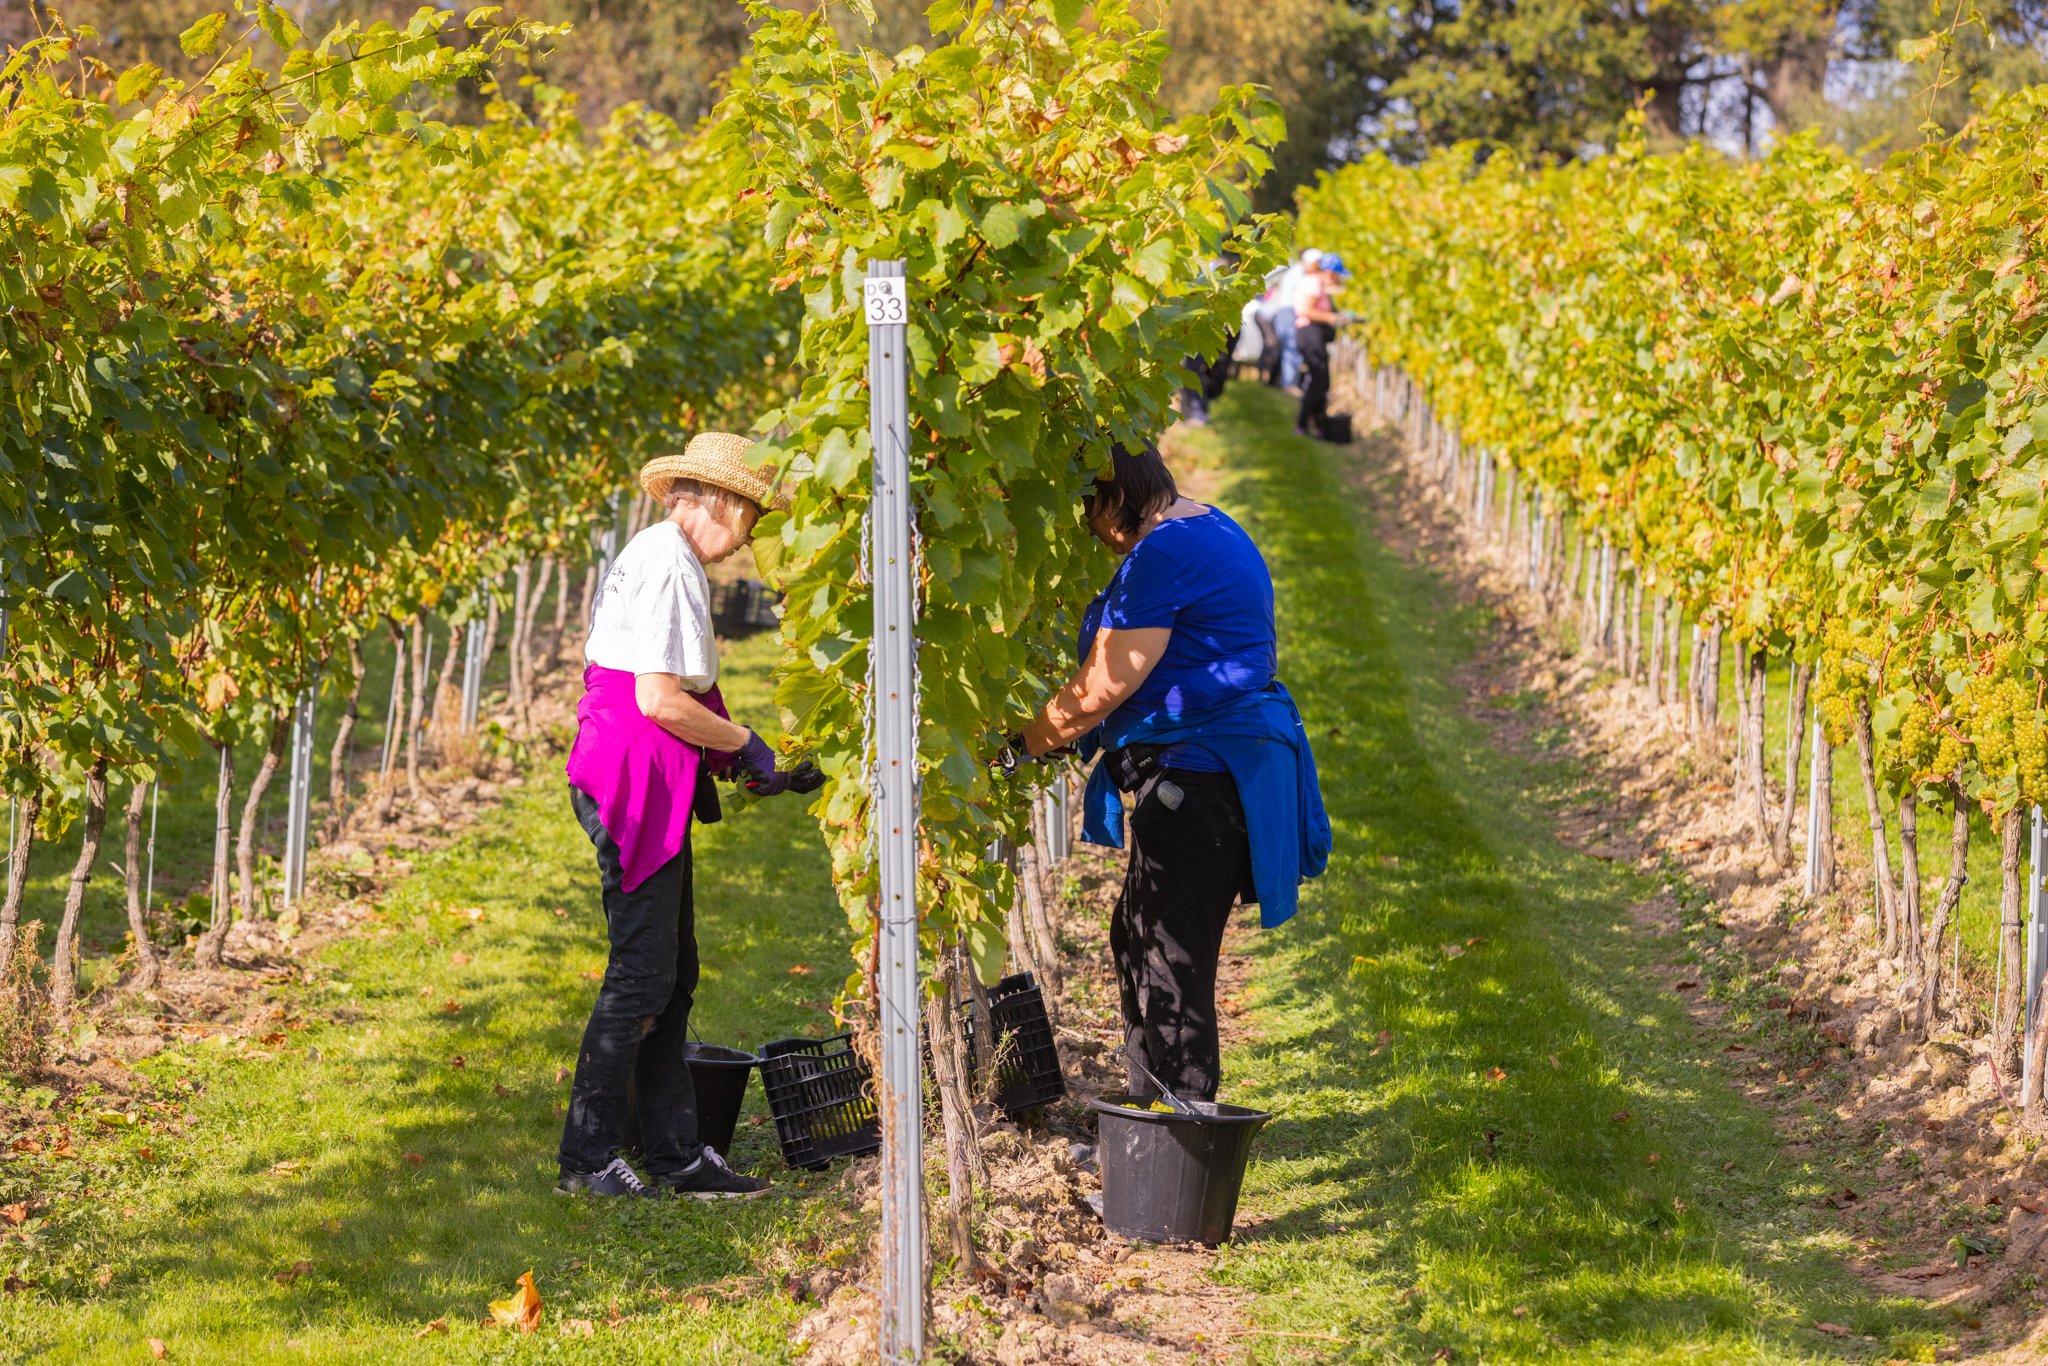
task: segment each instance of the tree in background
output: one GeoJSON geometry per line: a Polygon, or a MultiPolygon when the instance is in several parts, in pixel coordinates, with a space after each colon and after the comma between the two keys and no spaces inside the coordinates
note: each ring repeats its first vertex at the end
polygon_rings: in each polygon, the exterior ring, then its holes
{"type": "MultiPolygon", "coordinates": [[[[1927,120],[1950,132],[1967,121],[1977,87],[2003,90],[2047,78],[2048,0],[1824,0],[1143,0],[1140,11],[1169,31],[1175,50],[1161,73],[1160,98],[1177,114],[1207,107],[1223,85],[1252,81],[1273,89],[1291,133],[1258,191],[1261,208],[1283,208],[1320,170],[1376,150],[1405,160],[1468,138],[1494,141],[1526,159],[1574,159],[1612,147],[1627,114],[1641,101],[1655,145],[1703,136],[1731,149],[1758,152],[1781,130],[1816,126],[1849,148],[1885,152],[1920,141],[1927,120]],[[1933,62],[1903,63],[1898,51],[1932,33],[1946,33],[1933,62]]],[[[748,18],[737,0],[524,0],[515,7],[531,18],[574,25],[535,70],[574,94],[587,120],[634,100],[687,124],[707,112],[747,42],[748,18]]],[[[97,0],[93,18],[123,63],[145,58],[189,76],[176,35],[219,0],[97,0]]],[[[922,0],[877,0],[874,31],[851,36],[889,51],[929,40],[922,0]]],[[[308,28],[348,16],[404,20],[418,0],[298,0],[308,28]]],[[[0,47],[29,31],[28,0],[0,0],[0,47]]],[[[833,14],[836,27],[862,23],[843,7],[833,14]]]]}

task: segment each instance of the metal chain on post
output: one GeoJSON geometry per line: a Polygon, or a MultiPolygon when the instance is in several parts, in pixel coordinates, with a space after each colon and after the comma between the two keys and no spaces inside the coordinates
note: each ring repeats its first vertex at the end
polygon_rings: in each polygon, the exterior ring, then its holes
{"type": "Polygon", "coordinates": [[[906,340],[908,301],[903,261],[870,261],[862,297],[869,330],[870,435],[873,454],[873,498],[868,516],[868,559],[874,612],[871,686],[875,851],[878,874],[878,1022],[882,1066],[879,1093],[883,1132],[881,1199],[881,1358],[886,1363],[914,1363],[923,1359],[927,1305],[927,1238],[923,1192],[919,921],[916,884],[920,783],[917,766],[918,700],[915,645],[917,545],[908,456],[906,340]]]}

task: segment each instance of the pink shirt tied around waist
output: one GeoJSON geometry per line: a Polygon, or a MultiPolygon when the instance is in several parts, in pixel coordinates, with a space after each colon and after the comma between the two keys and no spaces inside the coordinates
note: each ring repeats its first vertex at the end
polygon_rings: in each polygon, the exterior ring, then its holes
{"type": "MultiPolygon", "coordinates": [[[[579,728],[565,768],[569,781],[596,802],[602,827],[620,849],[624,891],[630,892],[682,851],[687,836],[699,771],[707,761],[715,772],[731,763],[734,755],[689,744],[648,718],[638,708],[635,673],[590,665],[584,669],[586,690],[578,706],[579,728]]],[[[729,716],[715,685],[696,698],[721,719],[729,716]]]]}

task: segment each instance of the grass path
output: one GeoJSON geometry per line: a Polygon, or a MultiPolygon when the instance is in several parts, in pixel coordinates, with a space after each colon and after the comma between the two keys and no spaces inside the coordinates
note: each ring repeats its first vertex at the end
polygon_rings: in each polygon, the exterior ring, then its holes
{"type": "MultiPolygon", "coordinates": [[[[1764,1115],[1737,1097],[1720,1072],[1719,1040],[1702,1034],[1651,971],[1684,951],[1631,917],[1656,881],[1560,849],[1549,814],[1587,781],[1566,762],[1496,753],[1451,678],[1489,640],[1485,618],[1379,542],[1361,474],[1370,455],[1294,440],[1276,395],[1240,386],[1187,448],[1225,472],[1220,498],[1262,541],[1280,586],[1283,667],[1316,736],[1338,855],[1293,925],[1257,938],[1249,1039],[1225,1059],[1231,1094],[1273,1108],[1246,1201],[1260,1221],[1218,1257],[1217,1276],[1251,1294],[1257,1336],[1218,1348],[1221,1360],[1294,1361],[1771,1361],[1931,1354],[1943,1327],[1920,1305],[1871,1299],[1842,1268],[1848,1249],[1816,1201],[1841,1175],[1781,1150],[1764,1115]]],[[[537,782],[383,896],[369,927],[318,957],[314,982],[279,989],[277,1030],[228,1044],[183,1045],[143,1065],[175,1098],[141,1129],[99,1127],[90,1100],[73,1115],[76,1157],[0,1152],[0,1206],[32,1192],[39,1213],[0,1246],[0,1269],[38,1284],[0,1299],[0,1362],[140,1361],[158,1337],[176,1362],[779,1361],[800,1308],[779,1277],[851,1251],[847,1202],[780,1170],[767,1129],[743,1123],[736,1158],[778,1174],[779,1195],[744,1207],[591,1205],[551,1195],[558,1102],[602,955],[587,848],[553,780],[537,782]],[[548,1328],[531,1338],[476,1329],[475,1319],[531,1267],[547,1302],[548,1328]],[[562,1337],[563,1318],[594,1320],[590,1339],[562,1337]]],[[[793,801],[741,813],[702,835],[699,924],[707,967],[697,1020],[708,1040],[752,1044],[816,1024],[846,948],[813,824],[793,801]]],[[[764,640],[732,653],[732,688],[741,713],[763,711],[764,640]]]]}
{"type": "MultiPolygon", "coordinates": [[[[370,925],[318,957],[317,983],[280,990],[278,1030],[231,1046],[183,1045],[141,1065],[176,1090],[177,1104],[152,1132],[99,1132],[75,1122],[77,1159],[15,1154],[0,1174],[0,1205],[26,1191],[59,1201],[56,1219],[31,1225],[31,1253],[0,1242],[0,1262],[42,1285],[35,1293],[0,1296],[0,1362],[142,1361],[153,1337],[181,1362],[438,1362],[571,1357],[580,1362],[748,1361],[778,1356],[800,1309],[775,1280],[776,1269],[833,1254],[843,1202],[803,1198],[815,1186],[781,1169],[769,1128],[742,1122],[735,1161],[775,1172],[780,1194],[742,1205],[668,1201],[652,1207],[564,1200],[551,1192],[565,1085],[556,1070],[571,1061],[604,956],[589,849],[553,777],[532,782],[474,833],[427,857],[382,897],[370,925]],[[477,1318],[532,1268],[546,1303],[545,1331],[529,1338],[477,1329],[477,1318]],[[737,1298],[684,1298],[696,1288],[748,1275],[765,1278],[737,1298]],[[600,1324],[588,1342],[564,1340],[558,1325],[572,1316],[600,1324]],[[165,1121],[188,1114],[182,1138],[165,1121]]],[[[812,818],[791,801],[765,804],[700,832],[698,904],[705,972],[694,1025],[708,1041],[753,1044],[816,1024],[847,947],[812,818]]],[[[765,710],[765,639],[732,652],[729,687],[741,715],[765,710]]],[[[749,1112],[764,1112],[757,1083],[749,1112]]]]}
{"type": "Polygon", "coordinates": [[[1921,1306],[1870,1299],[1842,1267],[1849,1248],[1816,1203],[1833,1173],[1784,1156],[1765,1117],[1735,1094],[1720,1071],[1720,1040],[1704,1037],[1650,970],[1679,960],[1683,947],[1636,924],[1629,907],[1657,891],[1657,881],[1561,849],[1545,814],[1584,784],[1569,764],[1497,753],[1452,683],[1454,671],[1488,643],[1486,618],[1380,542],[1364,487],[1370,449],[1335,450],[1291,437],[1277,394],[1241,385],[1192,448],[1228,470],[1221,498],[1262,542],[1279,586],[1282,668],[1316,739],[1337,854],[1293,925],[1257,938],[1252,1043],[1227,1061],[1231,1089],[1280,1113],[1263,1136],[1247,1199],[1266,1221],[1225,1253],[1218,1275],[1257,1294],[1258,1360],[1447,1360],[1765,1361],[1924,1354],[1940,1337],[1921,1306]]]}

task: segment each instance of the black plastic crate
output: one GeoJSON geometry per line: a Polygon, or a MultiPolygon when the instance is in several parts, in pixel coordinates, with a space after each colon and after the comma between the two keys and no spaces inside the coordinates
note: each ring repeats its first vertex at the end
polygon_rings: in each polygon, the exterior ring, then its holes
{"type": "Polygon", "coordinates": [[[780,622],[775,610],[781,596],[758,581],[744,579],[710,584],[710,606],[715,631],[729,637],[738,637],[777,627],[780,622]]]}
{"type": "Polygon", "coordinates": [[[867,1070],[852,1048],[850,1033],[817,1040],[793,1038],[769,1042],[761,1048],[761,1075],[783,1154],[789,1166],[816,1170],[825,1168],[833,1159],[873,1152],[881,1147],[880,1121],[867,1070]]]}
{"type": "MultiPolygon", "coordinates": [[[[991,1096],[998,1108],[1013,1116],[1058,1100],[1067,1093],[1042,992],[1031,972],[1012,974],[988,990],[990,1016],[996,1035],[996,1076],[991,1096]]],[[[971,1010],[964,1024],[971,1046],[974,1026],[971,1010]]],[[[975,1066],[976,1052],[969,1046],[970,1067],[975,1066]]]]}

